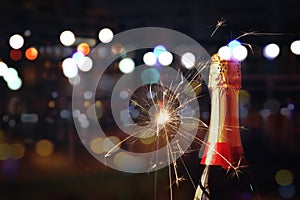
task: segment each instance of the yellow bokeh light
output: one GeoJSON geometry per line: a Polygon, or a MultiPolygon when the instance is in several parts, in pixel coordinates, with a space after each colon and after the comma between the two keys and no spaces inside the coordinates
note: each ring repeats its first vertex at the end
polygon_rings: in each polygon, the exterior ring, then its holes
{"type": "Polygon", "coordinates": [[[10,144],[6,143],[1,143],[0,146],[0,160],[5,160],[9,158],[10,156],[10,150],[11,152],[10,144]]]}
{"type": "Polygon", "coordinates": [[[39,140],[35,145],[35,150],[37,154],[44,157],[49,156],[54,152],[54,145],[50,140],[42,139],[43,140],[39,140]]]}
{"type": "Polygon", "coordinates": [[[49,108],[54,108],[55,106],[55,102],[53,101],[49,101],[48,104],[49,108]]]}
{"type": "Polygon", "coordinates": [[[245,105],[249,103],[250,101],[250,94],[245,90],[240,90],[239,93],[239,101],[241,105],[245,105]]]}
{"type": "Polygon", "coordinates": [[[19,159],[23,157],[24,157],[25,153],[25,146],[23,144],[19,143],[15,143],[11,145],[11,157],[14,159],[19,159]]]}
{"type": "Polygon", "coordinates": [[[282,186],[286,186],[292,184],[294,180],[294,176],[292,172],[288,170],[284,169],[277,171],[277,173],[275,175],[275,179],[278,184],[282,186]]]}
{"type": "Polygon", "coordinates": [[[99,138],[101,137],[97,138],[96,138],[92,140],[90,144],[90,148],[92,151],[93,152],[97,154],[100,154],[104,152],[103,145],[103,138],[99,138]]]}
{"type": "Polygon", "coordinates": [[[91,105],[90,101],[84,101],[84,107],[86,108],[90,106],[91,105]]]}
{"type": "Polygon", "coordinates": [[[105,152],[109,152],[110,153],[118,151],[120,147],[120,139],[118,137],[114,136],[112,136],[105,138],[103,141],[103,149],[105,152]]]}
{"type": "Polygon", "coordinates": [[[155,142],[156,138],[156,135],[152,135],[151,137],[140,138],[140,142],[146,145],[149,145],[155,142]]]}

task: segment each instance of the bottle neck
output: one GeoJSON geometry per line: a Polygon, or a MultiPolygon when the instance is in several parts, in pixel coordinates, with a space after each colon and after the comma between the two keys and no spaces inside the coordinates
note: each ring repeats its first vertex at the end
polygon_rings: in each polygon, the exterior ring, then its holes
{"type": "Polygon", "coordinates": [[[201,163],[208,165],[221,165],[224,169],[235,168],[241,161],[245,163],[243,150],[241,142],[239,121],[238,98],[239,90],[241,86],[241,80],[240,63],[236,61],[225,61],[216,59],[216,61],[213,56],[213,61],[210,67],[210,77],[208,86],[211,92],[211,105],[210,126],[208,136],[208,141],[205,153],[201,163]]]}

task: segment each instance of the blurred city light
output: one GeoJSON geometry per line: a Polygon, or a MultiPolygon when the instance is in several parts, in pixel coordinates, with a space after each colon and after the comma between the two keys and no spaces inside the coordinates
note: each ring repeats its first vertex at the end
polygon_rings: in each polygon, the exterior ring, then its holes
{"type": "Polygon", "coordinates": [[[63,31],[60,35],[60,42],[65,46],[69,46],[73,45],[76,39],[75,36],[73,32],[69,30],[67,30],[63,31]]]}
{"type": "Polygon", "coordinates": [[[300,40],[295,40],[297,41],[292,42],[290,46],[290,48],[291,52],[295,54],[296,55],[300,55],[300,40]]]}
{"type": "Polygon", "coordinates": [[[9,40],[9,45],[10,43],[11,48],[15,49],[19,49],[23,47],[24,43],[24,39],[21,35],[17,34],[13,35],[12,35],[9,40]]]}
{"type": "Polygon", "coordinates": [[[121,72],[126,74],[130,73],[134,71],[135,65],[134,61],[130,58],[126,58],[122,59],[119,63],[119,68],[121,72]]]}
{"type": "Polygon", "coordinates": [[[111,30],[108,28],[104,28],[100,30],[98,36],[99,40],[103,43],[108,43],[112,41],[113,39],[113,34],[112,30],[111,30]]]}
{"type": "Polygon", "coordinates": [[[266,45],[263,49],[263,53],[264,57],[268,59],[269,60],[273,60],[279,55],[280,51],[280,49],[278,45],[274,43],[273,43],[266,45]]]}

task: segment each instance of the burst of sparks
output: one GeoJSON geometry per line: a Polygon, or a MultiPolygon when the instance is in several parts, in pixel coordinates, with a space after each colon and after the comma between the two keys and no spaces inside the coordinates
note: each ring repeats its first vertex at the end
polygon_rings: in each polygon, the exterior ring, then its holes
{"type": "MultiPolygon", "coordinates": [[[[142,125],[133,133],[129,135],[113,146],[104,156],[108,157],[124,143],[129,141],[130,139],[137,138],[142,135],[146,137],[154,132],[156,133],[155,138],[156,144],[152,145],[153,150],[159,150],[160,138],[164,138],[167,148],[167,155],[168,163],[172,163],[168,166],[168,170],[170,193],[170,199],[173,200],[173,192],[172,188],[174,184],[179,188],[179,183],[187,179],[184,177],[178,175],[178,164],[175,158],[175,155],[184,153],[183,149],[178,142],[172,143],[171,142],[173,134],[178,134],[187,141],[194,141],[201,145],[210,146],[202,139],[194,136],[187,130],[182,129],[178,132],[178,126],[183,125],[186,127],[193,126],[196,121],[198,130],[203,129],[208,130],[208,126],[198,118],[193,117],[192,113],[196,110],[189,111],[183,115],[181,113],[185,106],[194,101],[197,101],[201,96],[190,97],[183,101],[177,106],[178,99],[182,92],[192,88],[193,92],[199,87],[201,87],[201,83],[197,86],[193,88],[189,85],[192,81],[199,80],[200,70],[195,73],[190,73],[185,76],[181,73],[180,77],[181,81],[179,83],[171,82],[170,85],[166,85],[160,84],[163,89],[162,91],[155,91],[154,86],[150,85],[149,88],[150,100],[140,96],[131,91],[130,90],[131,96],[136,98],[131,100],[131,103],[142,112],[147,113],[147,115],[141,117],[142,125]],[[183,79],[189,79],[190,81],[188,84],[184,83],[183,79]],[[168,92],[168,88],[173,88],[172,93],[168,92]],[[156,98],[160,94],[162,95],[161,99],[156,98]]],[[[236,167],[220,153],[213,149],[212,150],[226,161],[230,167],[236,171],[238,176],[238,170],[243,166],[238,166],[236,167]]],[[[153,159],[149,168],[150,171],[157,168],[159,165],[157,158],[159,157],[153,152],[153,159]]],[[[183,168],[187,173],[188,178],[191,182],[194,188],[197,189],[188,170],[182,158],[180,158],[183,168]]],[[[224,20],[218,22],[216,29],[223,25],[226,21],[224,20]]],[[[155,183],[157,179],[157,174],[155,172],[155,183]]],[[[206,65],[208,61],[201,64],[206,65]]],[[[156,193],[156,188],[154,188],[154,192],[156,193]]],[[[133,140],[137,141],[138,139],[133,140]]]]}
{"type": "Polygon", "coordinates": [[[216,32],[220,27],[225,26],[226,26],[225,22],[226,24],[226,20],[222,18],[219,20],[218,19],[216,26],[215,24],[215,28],[210,36],[211,37],[213,37],[216,32]]]}

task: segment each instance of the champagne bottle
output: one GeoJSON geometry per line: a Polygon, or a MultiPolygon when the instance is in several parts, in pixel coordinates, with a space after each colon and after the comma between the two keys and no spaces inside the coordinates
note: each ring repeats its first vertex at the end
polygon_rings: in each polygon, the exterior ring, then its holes
{"type": "Polygon", "coordinates": [[[257,200],[259,197],[252,183],[252,177],[247,162],[245,158],[240,135],[238,104],[238,95],[241,84],[241,65],[239,61],[233,59],[229,60],[222,60],[218,54],[213,54],[211,62],[208,87],[211,93],[211,109],[210,124],[208,134],[208,139],[202,159],[200,163],[205,166],[197,188],[194,200],[257,200]]]}

